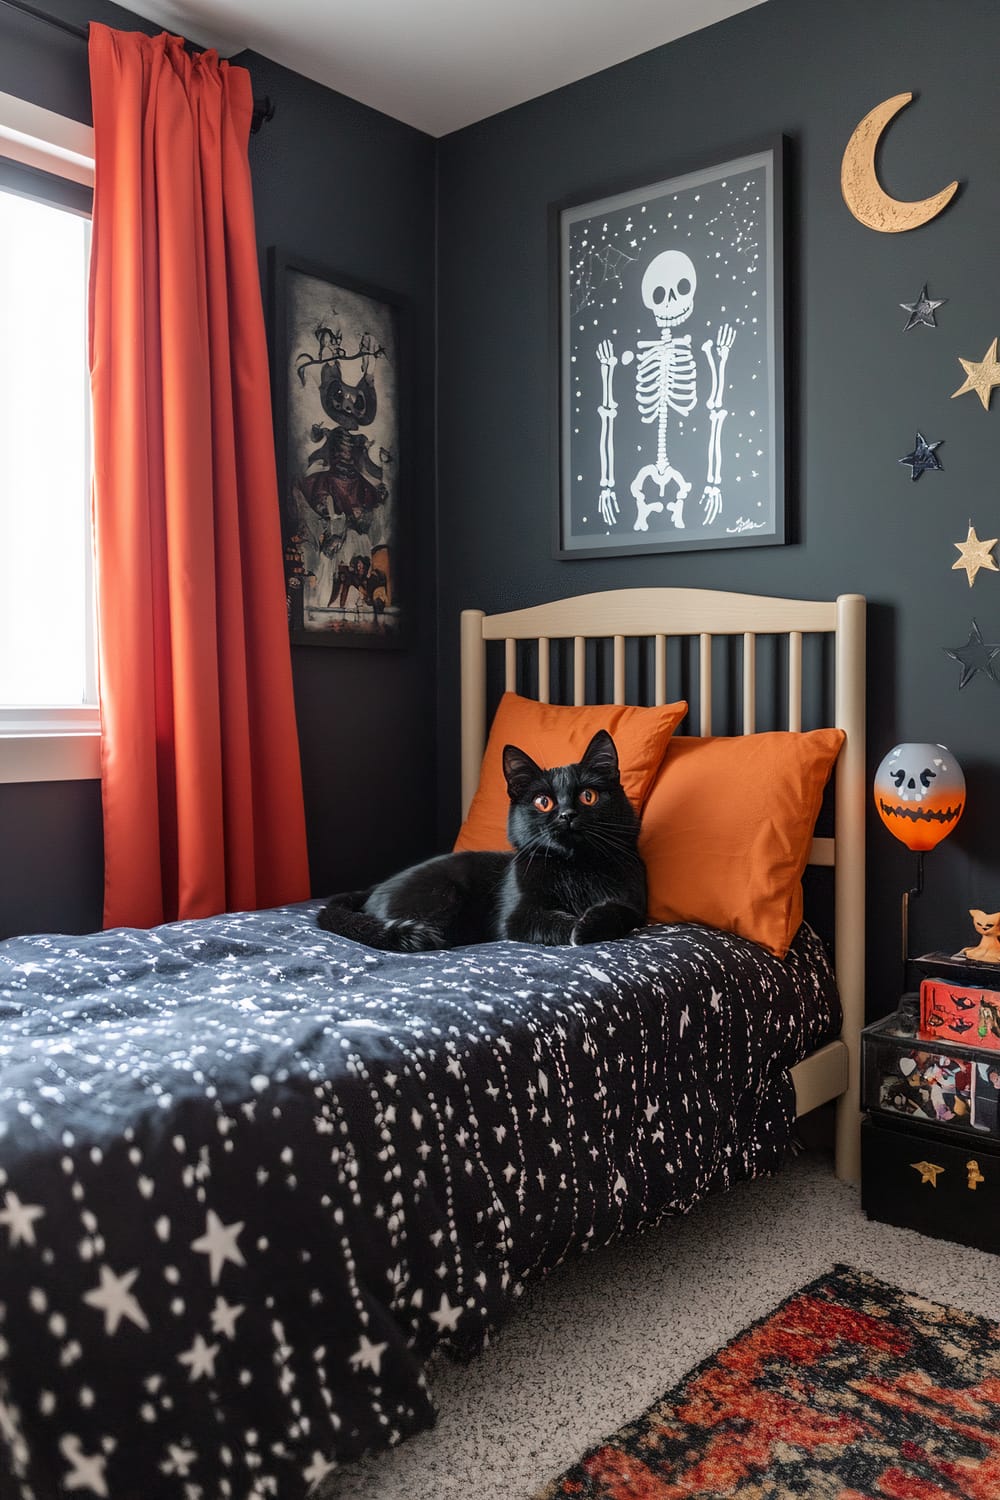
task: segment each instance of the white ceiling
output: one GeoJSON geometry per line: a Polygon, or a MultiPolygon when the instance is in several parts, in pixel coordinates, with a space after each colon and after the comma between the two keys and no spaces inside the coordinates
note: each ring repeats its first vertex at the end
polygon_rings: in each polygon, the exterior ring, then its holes
{"type": "Polygon", "coordinates": [[[440,136],[750,8],[764,0],[500,0],[312,0],[124,0],[132,11],[201,45],[214,46],[225,56],[248,48],[435,136],[440,136]]]}

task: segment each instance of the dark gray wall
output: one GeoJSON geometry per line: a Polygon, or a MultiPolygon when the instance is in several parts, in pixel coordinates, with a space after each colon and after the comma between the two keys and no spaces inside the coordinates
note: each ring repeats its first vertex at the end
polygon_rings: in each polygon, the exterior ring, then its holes
{"type": "MultiPolygon", "coordinates": [[[[971,517],[981,537],[1000,532],[996,455],[1000,429],[1000,393],[986,414],[975,397],[949,398],[964,377],[956,356],[979,359],[1000,328],[995,226],[1000,215],[1000,136],[990,123],[1000,22],[994,0],[837,0],[772,0],[740,16],[462,131],[440,145],[440,744],[442,837],[457,821],[457,616],[461,607],[511,608],[570,593],[631,585],[687,585],[822,598],[856,590],[870,599],[870,766],[900,739],[944,741],[967,771],[970,809],[956,834],[927,859],[927,893],[912,913],[912,948],[954,947],[972,937],[967,906],[1000,907],[994,812],[1000,803],[999,687],[979,677],[959,693],[959,669],[940,649],[966,640],[974,614],[989,640],[1000,641],[1000,575],[981,573],[973,591],[951,565],[971,517]],[[556,361],[550,336],[548,206],[613,184],[656,179],[707,155],[723,161],[739,146],[776,132],[787,135],[788,374],[792,544],[776,547],[625,559],[554,561],[549,537],[557,483],[550,413],[556,361]],[[879,234],[864,228],[847,213],[839,191],[840,158],[852,129],[877,102],[905,90],[919,96],[887,133],[880,167],[886,188],[900,198],[921,198],[959,177],[961,194],[939,219],[909,234],[879,234]],[[943,470],[912,483],[897,458],[911,449],[917,428],[942,446],[943,470]],[[933,296],[949,298],[935,329],[903,330],[900,302],[913,300],[926,280],[933,296]]],[[[872,814],[870,833],[872,1008],[888,1010],[898,986],[899,892],[914,877],[913,859],[872,814]]]]}
{"type": "MultiPolygon", "coordinates": [[[[276,118],[251,140],[250,150],[262,275],[268,246],[275,243],[335,272],[391,289],[408,302],[415,371],[410,462],[415,559],[412,579],[415,643],[406,650],[387,652],[293,648],[293,668],[303,766],[313,888],[318,893],[365,882],[429,851],[434,839],[434,666],[435,662],[433,444],[434,244],[435,144],[431,138],[251,54],[236,59],[250,69],[256,96],[271,95],[276,118]]],[[[84,931],[101,925],[103,866],[99,788],[94,782],[0,786],[0,934],[49,929],[84,931]]],[[[91,116],[86,46],[49,26],[0,7],[0,88],[87,123],[91,116]]],[[[158,30],[126,10],[99,0],[45,0],[50,11],[79,24],[93,18],[124,29],[158,30]]]]}
{"type": "Polygon", "coordinates": [[[431,852],[435,834],[435,663],[436,659],[433,352],[435,336],[434,268],[435,144],[431,138],[251,53],[237,59],[250,69],[256,95],[269,94],[276,104],[276,118],[251,140],[251,158],[259,245],[277,245],[331,271],[393,292],[407,303],[412,384],[406,502],[413,551],[408,592],[415,623],[415,643],[407,649],[387,651],[294,646],[293,664],[314,892],[321,894],[366,883],[431,852]]]}

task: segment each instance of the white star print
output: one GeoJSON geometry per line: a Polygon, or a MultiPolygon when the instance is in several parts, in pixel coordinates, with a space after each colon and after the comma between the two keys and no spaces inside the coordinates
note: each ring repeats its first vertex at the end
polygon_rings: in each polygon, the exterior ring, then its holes
{"type": "Polygon", "coordinates": [[[182,1478],[188,1475],[191,1466],[197,1459],[197,1453],[189,1449],[183,1448],[175,1444],[168,1444],[167,1456],[160,1464],[161,1471],[165,1474],[175,1474],[182,1478]]]}
{"type": "Polygon", "coordinates": [[[366,1335],[362,1334],[358,1350],[350,1356],[350,1363],[357,1370],[368,1367],[376,1375],[380,1374],[381,1357],[388,1346],[387,1342],[376,1344],[371,1342],[366,1335]]]}
{"type": "Polygon", "coordinates": [[[335,1470],[335,1463],[326,1460],[320,1452],[314,1451],[312,1461],[308,1468],[303,1473],[303,1478],[310,1485],[317,1483],[335,1470]]]}
{"type": "Polygon", "coordinates": [[[217,1334],[222,1334],[231,1339],[235,1338],[235,1327],[236,1321],[245,1309],[245,1305],[229,1305],[222,1296],[218,1296],[211,1314],[212,1331],[217,1334]]]}
{"type": "Polygon", "coordinates": [[[443,1293],[438,1310],[429,1314],[431,1320],[436,1323],[440,1332],[457,1330],[457,1322],[463,1311],[461,1307],[452,1307],[446,1293],[443,1293]]]}
{"type": "Polygon", "coordinates": [[[244,1220],[225,1226],[214,1210],[208,1209],[205,1234],[193,1242],[191,1248],[200,1253],[207,1254],[210,1259],[210,1278],[213,1285],[218,1283],[224,1265],[227,1261],[242,1268],[246,1263],[235,1242],[244,1227],[244,1220]]]}
{"type": "Polygon", "coordinates": [[[13,1411],[0,1399],[0,1433],[9,1444],[13,1445],[19,1435],[13,1411]]]}
{"type": "Polygon", "coordinates": [[[34,1221],[44,1216],[45,1210],[41,1206],[22,1204],[16,1193],[9,1191],[4,1194],[5,1207],[0,1213],[0,1223],[8,1227],[10,1237],[9,1242],[11,1248],[21,1242],[34,1247],[36,1241],[34,1227],[34,1221]]]}
{"type": "Polygon", "coordinates": [[[219,1351],[219,1344],[208,1345],[202,1336],[198,1334],[189,1350],[177,1356],[178,1361],[189,1366],[190,1374],[189,1379],[193,1381],[205,1376],[213,1378],[215,1374],[214,1363],[219,1351]]]}
{"type": "Polygon", "coordinates": [[[63,1477],[63,1485],[66,1490],[80,1490],[85,1487],[98,1497],[109,1497],[109,1492],[104,1475],[107,1461],[106,1457],[99,1453],[89,1456],[83,1453],[80,1438],[73,1433],[61,1437],[59,1444],[60,1452],[73,1469],[63,1477]]]}
{"type": "Polygon", "coordinates": [[[103,1312],[105,1317],[105,1333],[110,1336],[115,1334],[122,1319],[127,1318],[145,1332],[149,1330],[149,1323],[140,1305],[130,1290],[140,1272],[137,1268],[118,1276],[106,1264],[100,1267],[100,1285],[83,1295],[83,1302],[103,1312]]]}

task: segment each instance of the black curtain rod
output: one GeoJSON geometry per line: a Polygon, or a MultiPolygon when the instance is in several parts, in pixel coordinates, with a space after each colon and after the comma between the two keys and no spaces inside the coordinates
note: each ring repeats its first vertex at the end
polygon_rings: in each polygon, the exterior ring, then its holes
{"type": "MultiPolygon", "coordinates": [[[[0,0],[0,4],[19,12],[85,42],[89,41],[89,25],[80,25],[48,13],[30,4],[25,0],[0,0]]],[[[256,134],[262,126],[274,117],[275,107],[269,95],[259,99],[255,98],[250,128],[252,134],[256,134]]],[[[198,50],[205,50],[188,41],[187,45],[198,50]]]]}

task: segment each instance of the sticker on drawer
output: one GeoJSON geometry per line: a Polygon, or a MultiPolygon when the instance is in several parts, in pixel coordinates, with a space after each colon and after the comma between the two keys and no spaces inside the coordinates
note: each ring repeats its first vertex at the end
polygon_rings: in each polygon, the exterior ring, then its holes
{"type": "Polygon", "coordinates": [[[1000,1051],[1000,991],[957,986],[937,978],[922,980],[920,988],[920,1032],[924,1036],[1000,1051]]]}

